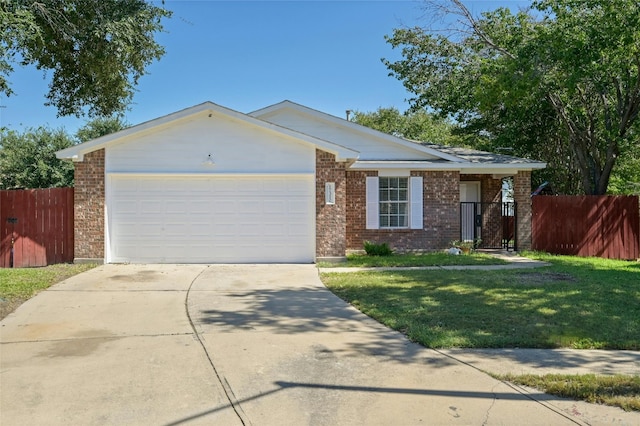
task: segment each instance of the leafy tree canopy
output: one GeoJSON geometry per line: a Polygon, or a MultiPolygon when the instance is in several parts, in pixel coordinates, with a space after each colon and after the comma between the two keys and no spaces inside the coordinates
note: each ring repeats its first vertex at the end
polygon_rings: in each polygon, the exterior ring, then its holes
{"type": "Polygon", "coordinates": [[[55,130],[44,127],[40,127],[33,129],[28,129],[21,133],[13,130],[0,130],[0,189],[39,188],[60,187],[73,186],[73,163],[56,159],[55,152],[73,145],[73,139],[61,129],[55,130]]]}
{"type": "Polygon", "coordinates": [[[408,139],[445,145],[458,144],[462,142],[452,134],[454,127],[451,123],[444,119],[430,114],[423,110],[411,111],[400,113],[398,109],[393,107],[384,108],[380,107],[375,112],[364,112],[356,111],[354,114],[354,122],[383,132],[408,139]]]}
{"type": "Polygon", "coordinates": [[[117,132],[125,128],[129,127],[129,124],[119,117],[115,116],[113,117],[99,117],[88,122],[76,132],[75,137],[79,143],[95,139],[102,136],[117,132]]]}
{"type": "Polygon", "coordinates": [[[548,162],[560,185],[569,180],[568,192],[583,192],[589,194],[605,194],[617,160],[639,143],[637,124],[640,110],[640,3],[634,0],[534,0],[530,9],[514,13],[504,7],[474,17],[460,0],[428,1],[430,9],[444,13],[454,23],[449,32],[426,28],[396,29],[387,41],[394,47],[402,49],[403,59],[395,62],[384,61],[390,70],[415,96],[411,101],[413,110],[429,107],[443,115],[451,115],[469,132],[489,136],[488,143],[494,146],[511,146],[518,155],[538,157],[548,162]]]}
{"type": "Polygon", "coordinates": [[[30,128],[20,132],[14,130],[0,129],[0,189],[65,187],[74,185],[74,167],[72,162],[56,159],[55,152],[79,143],[118,131],[128,126],[121,118],[98,118],[88,122],[76,132],[75,138],[71,136],[63,129],[53,130],[47,127],[30,128]]]}
{"type": "Polygon", "coordinates": [[[43,1],[19,0],[0,0],[0,94],[13,95],[9,78],[15,64],[33,65],[38,69],[52,72],[46,105],[57,107],[59,116],[75,115],[108,116],[124,110],[132,99],[135,85],[146,72],[146,67],[164,54],[164,48],[154,41],[154,33],[164,30],[160,19],[171,16],[169,11],[142,0],[54,0],[43,1]]]}

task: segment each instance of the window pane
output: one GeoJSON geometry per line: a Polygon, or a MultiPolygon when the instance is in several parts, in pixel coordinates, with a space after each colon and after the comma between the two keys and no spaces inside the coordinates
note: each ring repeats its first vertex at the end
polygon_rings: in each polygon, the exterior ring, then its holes
{"type": "Polygon", "coordinates": [[[407,189],[408,187],[408,178],[399,178],[398,181],[398,187],[403,189],[407,189]]]}
{"type": "Polygon", "coordinates": [[[390,216],[389,219],[390,227],[398,227],[398,220],[397,216],[390,216]]]}
{"type": "Polygon", "coordinates": [[[405,189],[403,189],[398,192],[399,195],[398,198],[399,201],[407,201],[408,199],[408,191],[405,189]]]}
{"type": "Polygon", "coordinates": [[[389,227],[389,217],[387,216],[381,216],[380,219],[380,226],[383,227],[389,227]]]}
{"type": "Polygon", "coordinates": [[[408,214],[407,213],[407,209],[408,205],[405,203],[400,203],[398,204],[397,205],[397,213],[404,215],[408,214]]]}

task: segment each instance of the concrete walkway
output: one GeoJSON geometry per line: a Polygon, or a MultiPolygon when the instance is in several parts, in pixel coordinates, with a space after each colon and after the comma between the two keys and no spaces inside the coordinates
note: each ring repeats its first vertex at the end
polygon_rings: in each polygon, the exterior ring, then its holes
{"type": "Polygon", "coordinates": [[[339,267],[341,266],[319,268],[320,272],[346,273],[353,272],[380,271],[424,270],[496,270],[526,269],[550,266],[551,264],[546,262],[535,260],[520,256],[516,253],[499,250],[483,250],[483,252],[509,263],[496,265],[453,265],[431,266],[395,267],[339,267]]]}
{"type": "MultiPolygon", "coordinates": [[[[611,408],[564,400],[495,380],[460,354],[424,349],[360,313],[324,288],[313,265],[104,265],[59,284],[31,299],[0,323],[0,425],[44,424],[51,425],[73,424],[94,425],[110,424],[333,425],[439,424],[461,425],[528,424],[534,425],[591,424],[640,424],[640,415],[611,408]]],[[[480,361],[490,355],[478,353],[480,361]]]]}

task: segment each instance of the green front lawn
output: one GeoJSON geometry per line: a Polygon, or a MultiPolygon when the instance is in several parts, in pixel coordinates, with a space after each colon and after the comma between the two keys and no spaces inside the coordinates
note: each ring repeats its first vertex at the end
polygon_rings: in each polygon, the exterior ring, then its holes
{"type": "MultiPolygon", "coordinates": [[[[374,272],[359,272],[344,274],[322,273],[322,280],[330,290],[368,315],[388,326],[404,333],[411,339],[427,347],[438,348],[458,347],[481,348],[519,347],[524,348],[583,348],[640,350],[640,263],[587,258],[556,256],[528,253],[529,257],[551,262],[552,266],[542,268],[498,271],[474,271],[425,270],[374,272]]],[[[456,258],[462,258],[467,256],[450,256],[456,258]]]]}
{"type": "Polygon", "coordinates": [[[354,254],[348,255],[346,263],[320,263],[318,267],[406,267],[429,266],[471,265],[498,265],[508,263],[502,260],[488,254],[480,253],[474,253],[467,255],[452,255],[442,252],[435,253],[415,254],[395,254],[388,256],[370,256],[362,254],[354,254]]]}
{"type": "Polygon", "coordinates": [[[12,312],[19,305],[42,290],[54,284],[72,276],[95,267],[95,264],[57,264],[45,267],[31,268],[0,268],[0,319],[12,312]]]}

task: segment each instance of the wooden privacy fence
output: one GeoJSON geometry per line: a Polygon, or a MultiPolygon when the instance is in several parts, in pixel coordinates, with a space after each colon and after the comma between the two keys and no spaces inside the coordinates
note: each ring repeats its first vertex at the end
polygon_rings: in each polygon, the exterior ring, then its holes
{"type": "Polygon", "coordinates": [[[0,267],[33,267],[66,262],[72,262],[74,258],[74,195],[73,188],[52,188],[48,189],[18,190],[0,190],[0,267]]]}
{"type": "Polygon", "coordinates": [[[640,209],[638,196],[533,196],[532,201],[532,237],[533,249],[556,254],[587,256],[618,259],[638,259],[640,255],[640,209]]]}

